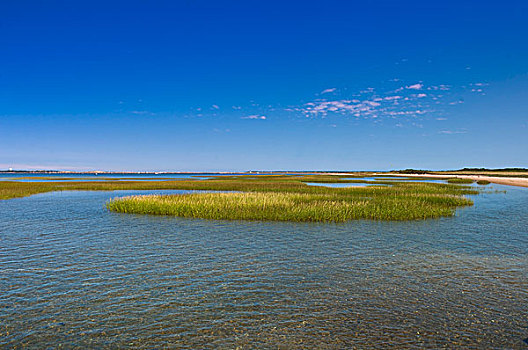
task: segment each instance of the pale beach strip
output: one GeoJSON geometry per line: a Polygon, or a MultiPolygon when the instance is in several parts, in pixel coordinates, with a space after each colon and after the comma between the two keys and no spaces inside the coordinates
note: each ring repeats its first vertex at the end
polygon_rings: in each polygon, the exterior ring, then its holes
{"type": "Polygon", "coordinates": [[[505,177],[501,177],[478,175],[462,175],[448,174],[444,175],[428,174],[411,174],[379,173],[377,174],[373,174],[373,176],[386,175],[406,177],[436,178],[441,179],[455,178],[477,180],[475,181],[483,180],[498,184],[523,187],[528,187],[528,178],[505,177]]]}

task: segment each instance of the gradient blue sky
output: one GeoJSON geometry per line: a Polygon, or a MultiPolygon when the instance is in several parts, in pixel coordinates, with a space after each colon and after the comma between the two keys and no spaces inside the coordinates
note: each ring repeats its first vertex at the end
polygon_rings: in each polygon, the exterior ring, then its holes
{"type": "Polygon", "coordinates": [[[1,1],[0,7],[0,168],[95,170],[220,171],[260,169],[305,170],[381,170],[403,168],[453,169],[467,166],[482,167],[528,166],[528,1],[220,1],[23,1],[1,1]]]}

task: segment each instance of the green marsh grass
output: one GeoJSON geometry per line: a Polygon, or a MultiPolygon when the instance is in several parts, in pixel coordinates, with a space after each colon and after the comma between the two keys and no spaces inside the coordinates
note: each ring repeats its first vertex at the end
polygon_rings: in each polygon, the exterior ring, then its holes
{"type": "Polygon", "coordinates": [[[307,186],[286,188],[276,191],[272,188],[232,193],[198,193],[178,195],[162,195],[132,196],[114,199],[105,204],[110,211],[124,213],[162,215],[172,215],[182,217],[229,220],[311,221],[316,222],[342,222],[359,219],[384,220],[420,220],[454,215],[457,207],[472,205],[472,201],[462,196],[464,194],[475,194],[479,192],[461,186],[442,184],[428,184],[416,183],[390,183],[394,186],[373,186],[353,188],[332,188],[307,186]]]}
{"type": "Polygon", "coordinates": [[[115,199],[107,203],[107,208],[115,212],[164,215],[212,219],[229,219],[293,221],[340,222],[357,219],[388,220],[416,220],[454,215],[457,207],[472,205],[472,201],[463,196],[480,193],[472,187],[454,184],[422,183],[418,182],[389,180],[383,181],[341,180],[348,176],[310,175],[292,175],[246,176],[215,176],[205,180],[134,181],[124,180],[93,181],[31,182],[0,181],[0,199],[6,199],[53,191],[81,190],[88,191],[138,190],[171,190],[234,191],[229,193],[197,193],[181,195],[128,197],[115,199]],[[303,182],[367,182],[369,187],[337,188],[307,185],[303,182]]]}
{"type": "Polygon", "coordinates": [[[490,183],[490,181],[484,180],[478,180],[476,183],[479,185],[489,185],[490,183]]]}
{"type": "Polygon", "coordinates": [[[471,179],[461,178],[449,178],[447,181],[448,183],[453,184],[470,184],[474,182],[475,181],[471,179]]]}
{"type": "Polygon", "coordinates": [[[358,219],[387,220],[416,220],[454,215],[456,206],[471,205],[471,200],[462,197],[439,195],[412,195],[400,196],[396,195],[385,198],[355,197],[330,194],[272,193],[248,192],[244,193],[201,193],[178,195],[164,195],[133,196],[113,199],[105,204],[110,211],[124,213],[162,215],[172,215],[182,217],[229,220],[302,221],[327,222],[342,222],[358,219]]]}

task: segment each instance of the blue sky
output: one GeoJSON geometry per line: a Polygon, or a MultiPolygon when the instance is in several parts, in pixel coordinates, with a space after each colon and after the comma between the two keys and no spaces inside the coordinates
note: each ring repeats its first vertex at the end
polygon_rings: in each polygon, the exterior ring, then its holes
{"type": "Polygon", "coordinates": [[[528,3],[524,1],[247,1],[20,1],[1,1],[0,5],[0,168],[33,169],[193,171],[290,170],[381,170],[407,168],[451,169],[463,167],[528,167],[528,3]]]}

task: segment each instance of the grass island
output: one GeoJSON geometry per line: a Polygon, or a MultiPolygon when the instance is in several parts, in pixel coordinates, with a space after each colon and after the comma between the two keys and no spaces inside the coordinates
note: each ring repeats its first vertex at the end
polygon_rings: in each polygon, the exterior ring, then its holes
{"type": "Polygon", "coordinates": [[[342,222],[359,219],[382,220],[418,220],[451,216],[455,214],[456,208],[474,204],[466,196],[480,193],[476,188],[467,185],[470,181],[462,181],[454,180],[449,183],[436,183],[420,182],[415,179],[399,179],[378,177],[374,180],[364,180],[360,174],[356,177],[349,175],[303,174],[284,174],[282,175],[263,175],[215,176],[205,179],[180,179],[148,181],[107,179],[95,181],[54,181],[38,182],[4,181],[0,182],[0,199],[22,197],[42,192],[72,190],[108,191],[117,190],[192,190],[216,192],[199,192],[187,194],[131,196],[113,199],[106,203],[107,209],[114,212],[137,214],[166,215],[193,218],[233,220],[256,220],[322,222],[342,222]],[[351,186],[340,188],[308,185],[307,183],[349,184],[351,186]]]}

